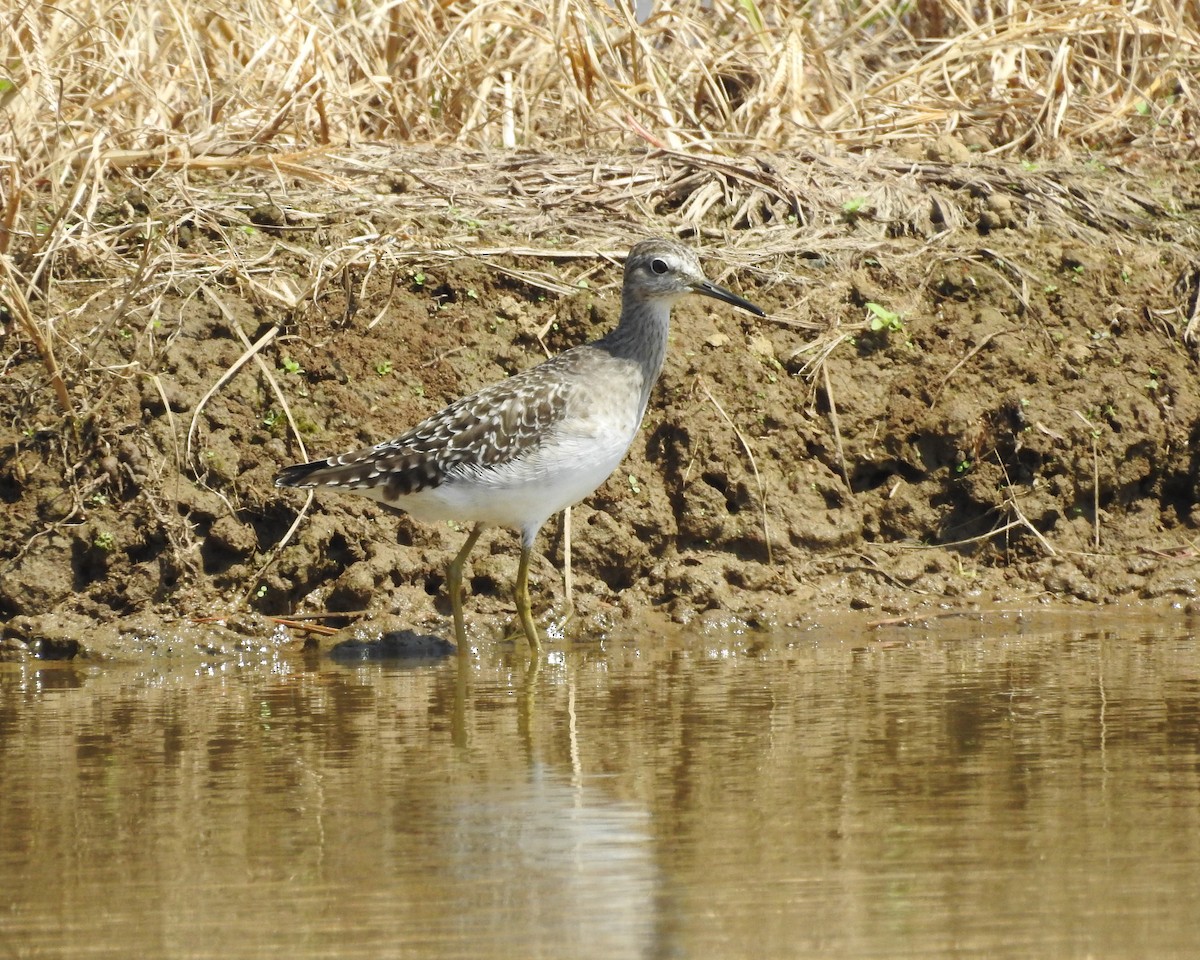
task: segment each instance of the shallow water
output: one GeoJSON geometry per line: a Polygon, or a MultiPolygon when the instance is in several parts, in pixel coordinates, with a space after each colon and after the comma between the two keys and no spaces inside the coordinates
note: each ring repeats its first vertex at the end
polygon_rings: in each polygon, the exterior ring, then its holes
{"type": "Polygon", "coordinates": [[[0,956],[552,958],[869,957],[1195,957],[1200,935],[1200,649],[1190,622],[1039,615],[868,631],[861,623],[826,622],[769,634],[696,636],[649,628],[639,636],[550,648],[534,676],[521,649],[484,646],[470,664],[341,666],[327,659],[265,654],[262,663],[197,668],[0,665],[0,956]]]}

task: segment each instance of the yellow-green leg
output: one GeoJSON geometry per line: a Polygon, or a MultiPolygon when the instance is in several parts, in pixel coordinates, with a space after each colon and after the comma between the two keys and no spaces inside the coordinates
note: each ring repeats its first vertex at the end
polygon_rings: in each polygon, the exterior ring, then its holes
{"type": "Polygon", "coordinates": [[[527,638],[531,649],[535,653],[540,650],[540,641],[531,610],[531,605],[528,587],[528,571],[532,548],[532,543],[526,543],[523,538],[521,553],[517,575],[515,594],[515,599],[518,616],[527,638]]]}
{"type": "Polygon", "coordinates": [[[456,641],[460,653],[466,652],[467,646],[463,608],[462,585],[463,568],[468,557],[484,529],[483,523],[476,523],[472,529],[466,541],[450,565],[448,575],[448,589],[452,607],[456,641]]]}

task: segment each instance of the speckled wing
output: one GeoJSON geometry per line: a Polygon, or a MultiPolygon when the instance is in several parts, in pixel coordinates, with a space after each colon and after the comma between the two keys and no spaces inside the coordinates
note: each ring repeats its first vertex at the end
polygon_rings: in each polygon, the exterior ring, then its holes
{"type": "Polygon", "coordinates": [[[533,453],[566,414],[576,381],[572,374],[587,347],[580,347],[457,401],[396,438],[370,447],[283,469],[276,477],[276,486],[308,488],[319,487],[359,491],[374,490],[373,497],[390,502],[470,472],[494,467],[533,453]]]}

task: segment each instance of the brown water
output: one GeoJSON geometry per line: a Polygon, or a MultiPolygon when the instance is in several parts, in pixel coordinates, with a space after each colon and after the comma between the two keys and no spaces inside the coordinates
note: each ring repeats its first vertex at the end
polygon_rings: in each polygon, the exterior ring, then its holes
{"type": "Polygon", "coordinates": [[[616,641],[551,647],[534,677],[521,650],[485,646],[464,674],[455,660],[428,666],[359,665],[264,654],[259,662],[207,667],[4,666],[0,671],[0,957],[385,957],[416,958],[1193,957],[1200,953],[1200,651],[1193,623],[1038,616],[879,630],[832,622],[762,636],[671,635],[657,629],[616,641]]]}

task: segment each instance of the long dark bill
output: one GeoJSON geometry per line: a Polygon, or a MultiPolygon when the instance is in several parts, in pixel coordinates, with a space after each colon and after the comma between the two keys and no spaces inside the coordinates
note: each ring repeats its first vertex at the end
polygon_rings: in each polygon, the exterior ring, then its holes
{"type": "Polygon", "coordinates": [[[726,289],[709,281],[705,280],[697,284],[692,288],[695,293],[711,297],[741,308],[759,317],[765,317],[765,312],[754,304],[726,289]]]}

